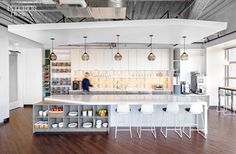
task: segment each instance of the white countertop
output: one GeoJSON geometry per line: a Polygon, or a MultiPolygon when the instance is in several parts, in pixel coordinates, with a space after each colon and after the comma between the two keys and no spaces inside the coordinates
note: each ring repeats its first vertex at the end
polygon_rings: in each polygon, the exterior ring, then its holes
{"type": "Polygon", "coordinates": [[[183,104],[187,104],[200,103],[207,106],[207,102],[202,101],[198,100],[196,101],[192,101],[188,99],[184,99],[187,97],[186,96],[178,95],[152,95],[148,94],[150,95],[56,95],[50,96],[45,98],[45,101],[59,102],[62,103],[82,104],[91,105],[112,105],[124,103],[127,103],[135,105],[142,104],[150,103],[151,104],[166,104],[176,102],[174,103],[183,104]]]}

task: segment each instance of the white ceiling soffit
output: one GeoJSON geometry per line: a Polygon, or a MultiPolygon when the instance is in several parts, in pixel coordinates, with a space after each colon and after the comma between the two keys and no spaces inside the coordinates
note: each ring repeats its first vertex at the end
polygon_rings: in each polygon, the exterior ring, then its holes
{"type": "Polygon", "coordinates": [[[47,47],[51,46],[50,38],[55,38],[55,46],[63,44],[70,44],[83,43],[84,41],[83,36],[88,36],[87,41],[89,43],[99,42],[103,43],[112,42],[116,42],[116,35],[119,34],[121,43],[148,43],[150,40],[149,36],[150,34],[154,35],[153,39],[153,43],[162,44],[183,44],[183,40],[182,36],[187,36],[186,43],[189,44],[196,42],[206,37],[226,29],[227,27],[227,22],[222,22],[204,21],[198,20],[176,19],[157,19],[155,20],[137,20],[115,21],[93,22],[67,23],[36,24],[22,25],[9,25],[7,29],[11,32],[30,39],[43,44],[47,47]]]}

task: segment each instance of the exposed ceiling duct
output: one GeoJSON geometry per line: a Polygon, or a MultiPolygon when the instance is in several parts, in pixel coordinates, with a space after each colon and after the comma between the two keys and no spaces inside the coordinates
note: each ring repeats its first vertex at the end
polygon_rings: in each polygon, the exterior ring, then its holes
{"type": "Polygon", "coordinates": [[[10,9],[12,9],[12,12],[17,11],[25,11],[25,9],[21,10],[19,10],[27,6],[35,6],[34,11],[55,12],[61,12],[65,17],[72,18],[84,18],[105,19],[125,19],[126,15],[126,1],[124,0],[12,0],[10,3],[10,9]],[[42,8],[43,5],[54,6],[54,8],[47,9],[43,10],[38,8],[42,8]]]}
{"type": "Polygon", "coordinates": [[[89,17],[97,19],[124,19],[126,16],[126,4],[124,0],[96,0],[98,1],[91,0],[87,0],[88,7],[84,8],[85,7],[80,7],[73,5],[70,4],[66,5],[61,5],[61,7],[60,11],[67,17],[72,18],[85,17],[89,17]]]}

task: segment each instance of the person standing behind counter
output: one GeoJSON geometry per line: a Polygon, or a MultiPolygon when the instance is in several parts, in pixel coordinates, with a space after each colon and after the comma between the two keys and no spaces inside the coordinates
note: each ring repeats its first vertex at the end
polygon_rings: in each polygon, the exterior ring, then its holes
{"type": "Polygon", "coordinates": [[[82,81],[82,87],[84,94],[88,94],[89,92],[89,87],[93,87],[93,85],[91,85],[89,78],[89,74],[90,73],[86,72],[82,81]]]}

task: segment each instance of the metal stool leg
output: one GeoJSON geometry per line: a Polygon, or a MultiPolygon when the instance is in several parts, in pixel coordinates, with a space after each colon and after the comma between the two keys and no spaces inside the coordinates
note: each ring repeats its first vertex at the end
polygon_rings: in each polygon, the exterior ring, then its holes
{"type": "MultiPolygon", "coordinates": [[[[166,118],[166,113],[164,111],[162,117],[161,131],[161,132],[166,139],[167,137],[167,126],[164,134],[163,130],[164,122],[164,120],[165,116],[166,118]]],[[[165,125],[166,127],[166,123],[165,121],[165,125]]]]}

